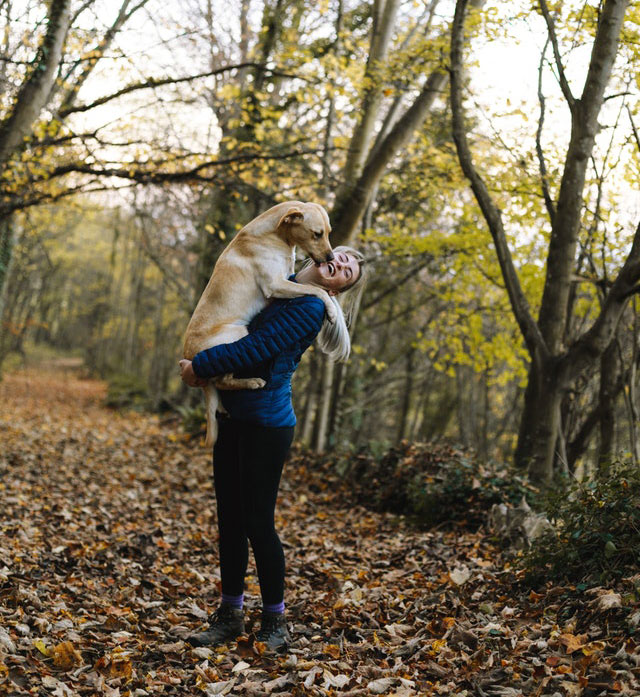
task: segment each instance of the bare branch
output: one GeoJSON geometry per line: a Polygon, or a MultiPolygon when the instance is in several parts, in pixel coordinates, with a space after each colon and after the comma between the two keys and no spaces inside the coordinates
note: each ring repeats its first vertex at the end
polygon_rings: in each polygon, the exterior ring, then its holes
{"type": "MultiPolygon", "coordinates": [[[[132,15],[146,4],[149,0],[142,0],[135,6],[131,10],[127,11],[131,0],[122,0],[122,4],[115,20],[95,47],[90,52],[91,57],[87,63],[85,63],[83,70],[73,82],[72,87],[67,90],[62,100],[61,108],[62,110],[70,108],[73,104],[79,91],[93,72],[98,62],[104,55],[107,50],[124,24],[129,20],[132,15]]],[[[76,68],[80,64],[80,60],[72,66],[62,78],[63,82],[68,82],[76,68]]]]}
{"type": "Polygon", "coordinates": [[[612,340],[626,303],[630,297],[640,291],[640,222],[636,229],[630,253],[605,299],[600,314],[590,329],[573,344],[562,358],[561,367],[570,378],[575,378],[596,358],[602,354],[612,340]]]}
{"type": "Polygon", "coordinates": [[[627,111],[631,125],[632,130],[639,152],[640,150],[640,136],[634,122],[632,113],[630,108],[627,104],[627,111]]]}
{"type": "Polygon", "coordinates": [[[248,154],[203,162],[196,166],[178,171],[157,171],[160,166],[169,164],[174,165],[181,159],[186,159],[193,156],[190,154],[170,160],[148,162],[149,169],[142,168],[139,164],[129,168],[117,167],[100,167],[82,162],[74,162],[59,166],[49,172],[39,180],[34,180],[34,183],[52,180],[73,173],[89,175],[96,177],[114,177],[134,181],[139,183],[160,184],[170,182],[196,182],[211,181],[216,179],[216,175],[204,173],[208,169],[254,161],[272,161],[285,160],[312,154],[320,154],[322,150],[308,149],[301,149],[283,153],[248,154]]]}
{"type": "Polygon", "coordinates": [[[572,94],[564,71],[561,58],[553,19],[550,15],[546,0],[539,0],[540,8],[547,25],[548,32],[548,36],[551,42],[553,51],[556,68],[558,72],[558,78],[561,89],[566,100],[573,112],[575,105],[575,99],[572,94]]]}
{"type": "MultiPolygon", "coordinates": [[[[105,95],[90,103],[60,109],[59,114],[61,118],[73,113],[84,112],[97,107],[122,96],[139,90],[156,88],[164,85],[184,83],[221,74],[233,70],[239,70],[248,67],[256,67],[261,64],[253,62],[247,62],[220,67],[214,70],[177,78],[151,78],[147,80],[131,84],[109,95],[105,95]]],[[[264,68],[269,75],[303,80],[310,82],[311,80],[300,75],[264,68]]]]}
{"type": "Polygon", "coordinates": [[[542,75],[546,52],[549,42],[548,36],[541,55],[538,73],[538,97],[540,105],[540,116],[536,136],[536,152],[538,157],[541,179],[541,186],[546,208],[552,225],[555,217],[555,206],[550,194],[547,176],[547,171],[541,141],[545,115],[545,98],[542,89],[542,75]]]}

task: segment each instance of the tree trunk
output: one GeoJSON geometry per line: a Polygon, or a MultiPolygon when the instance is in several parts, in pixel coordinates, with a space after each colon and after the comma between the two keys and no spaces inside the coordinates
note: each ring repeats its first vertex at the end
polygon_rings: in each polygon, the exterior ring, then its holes
{"type": "Polygon", "coordinates": [[[340,424],[342,413],[342,398],[345,382],[347,366],[343,363],[337,365],[334,371],[334,375],[328,431],[327,437],[330,443],[336,442],[337,434],[340,424]]]}
{"type": "Polygon", "coordinates": [[[608,467],[614,459],[615,443],[615,385],[618,371],[617,350],[616,343],[612,341],[600,358],[600,383],[599,392],[600,414],[600,444],[598,458],[598,467],[604,469],[608,467]]]}
{"type": "Polygon", "coordinates": [[[310,376],[306,391],[306,399],[303,414],[302,434],[300,440],[306,445],[310,445],[312,441],[314,421],[314,416],[317,409],[318,379],[318,351],[313,351],[309,366],[310,376]]]}
{"type": "Polygon", "coordinates": [[[400,416],[399,418],[396,436],[396,441],[399,442],[407,435],[407,427],[409,418],[414,379],[415,375],[414,370],[414,360],[415,349],[411,348],[406,356],[405,379],[400,416]]]}
{"type": "Polygon", "coordinates": [[[399,0],[373,0],[373,22],[366,68],[364,78],[367,84],[359,110],[360,118],[353,132],[349,146],[347,159],[342,175],[342,184],[336,194],[335,208],[341,208],[349,199],[366,160],[369,148],[373,138],[383,95],[383,85],[379,74],[384,66],[395,23],[399,0]]]}
{"type": "Polygon", "coordinates": [[[12,215],[7,215],[0,219],[0,333],[4,333],[4,328],[2,323],[7,293],[6,282],[9,275],[12,258],[12,252],[15,239],[14,222],[12,215]]]}
{"type": "Polygon", "coordinates": [[[48,27],[33,68],[20,89],[9,114],[0,125],[0,164],[4,164],[21,144],[48,101],[62,55],[62,48],[69,28],[71,0],[51,0],[48,17],[48,27]]]}
{"type": "Polygon", "coordinates": [[[317,423],[316,428],[314,444],[314,451],[317,453],[323,453],[326,447],[329,419],[329,414],[331,403],[333,375],[334,371],[334,363],[327,356],[323,357],[322,377],[319,406],[317,412],[316,419],[317,423]]]}
{"type": "MultiPolygon", "coordinates": [[[[330,216],[332,221],[332,245],[349,244],[355,235],[360,221],[367,208],[373,189],[380,181],[388,164],[397,153],[410,142],[427,117],[437,97],[441,95],[448,76],[444,69],[437,68],[429,75],[416,99],[406,111],[395,123],[386,136],[381,141],[377,142],[368,154],[361,172],[355,181],[345,182],[350,186],[349,195],[337,196],[330,216]]],[[[486,0],[470,0],[470,4],[476,8],[482,7],[486,0]]]]}
{"type": "Polygon", "coordinates": [[[634,296],[633,301],[633,324],[631,364],[629,369],[628,384],[629,389],[628,395],[630,445],[633,464],[637,466],[640,461],[640,451],[637,434],[638,413],[637,398],[637,382],[636,378],[637,374],[638,348],[638,317],[636,303],[636,299],[634,296]]]}

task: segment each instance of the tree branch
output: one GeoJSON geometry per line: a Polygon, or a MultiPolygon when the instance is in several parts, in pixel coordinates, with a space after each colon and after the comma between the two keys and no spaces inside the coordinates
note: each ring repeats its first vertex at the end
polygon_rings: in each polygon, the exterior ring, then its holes
{"type": "MultiPolygon", "coordinates": [[[[59,166],[50,171],[39,181],[48,181],[72,173],[84,174],[99,177],[113,177],[125,179],[141,183],[159,184],[168,182],[211,181],[215,179],[215,175],[202,174],[203,170],[252,161],[272,161],[285,160],[312,154],[319,154],[321,150],[309,149],[302,149],[283,153],[253,154],[240,155],[204,162],[189,169],[174,172],[158,171],[158,167],[163,164],[175,163],[177,160],[167,160],[163,162],[152,162],[153,169],[143,169],[138,166],[129,168],[105,167],[100,168],[84,162],[74,162],[59,166]]],[[[184,155],[185,158],[192,155],[184,155]]]]}
{"type": "Polygon", "coordinates": [[[546,0],[539,0],[540,8],[546,23],[548,31],[548,36],[551,42],[554,56],[555,63],[558,73],[559,83],[564,96],[572,112],[575,107],[575,99],[572,94],[565,74],[559,50],[558,42],[553,19],[550,15],[546,0]]]}
{"type": "MultiPolygon", "coordinates": [[[[246,62],[237,64],[225,66],[213,70],[177,78],[152,78],[126,86],[114,93],[101,97],[90,103],[60,109],[58,113],[61,118],[73,113],[84,112],[102,105],[117,98],[135,91],[146,89],[151,89],[165,85],[183,83],[217,75],[233,70],[239,70],[248,67],[256,67],[262,65],[255,62],[246,62]]],[[[299,75],[263,68],[270,75],[300,79],[308,82],[312,80],[299,75]]]]}
{"type": "Polygon", "coordinates": [[[600,313],[590,329],[581,336],[569,349],[562,358],[560,368],[568,373],[571,379],[575,379],[593,360],[601,355],[610,343],[615,333],[618,323],[628,299],[640,290],[638,283],[640,279],[640,222],[636,229],[630,253],[605,299],[600,313]]]}
{"type": "Polygon", "coordinates": [[[465,11],[469,0],[457,0],[451,36],[450,65],[450,95],[453,136],[462,170],[470,182],[473,192],[485,218],[494,242],[495,248],[512,309],[532,358],[538,356],[544,359],[548,357],[547,347],[529,308],[529,304],[522,290],[506,239],[500,211],[495,204],[483,180],[475,169],[465,131],[461,92],[462,86],[462,59],[465,11]]]}
{"type": "MultiPolygon", "coordinates": [[[[113,24],[111,25],[97,45],[90,52],[90,59],[78,77],[73,82],[75,83],[66,92],[62,100],[60,111],[71,108],[81,88],[90,76],[98,62],[102,58],[109,47],[124,24],[129,20],[132,15],[146,4],[149,0],[141,0],[137,5],[127,12],[131,0],[123,0],[121,7],[113,24]]],[[[69,81],[75,69],[79,64],[79,60],[69,69],[63,78],[63,82],[69,81]]]]}
{"type": "Polygon", "coordinates": [[[550,194],[545,160],[541,142],[542,133],[545,115],[545,98],[542,89],[542,75],[546,51],[549,41],[548,37],[541,55],[538,73],[538,97],[540,105],[540,116],[536,136],[536,152],[538,157],[541,180],[541,184],[542,192],[549,218],[552,226],[555,218],[555,206],[550,194]]]}
{"type": "Polygon", "coordinates": [[[640,136],[634,122],[632,113],[630,107],[627,105],[626,107],[629,118],[631,125],[632,130],[639,152],[640,150],[640,136]]]}

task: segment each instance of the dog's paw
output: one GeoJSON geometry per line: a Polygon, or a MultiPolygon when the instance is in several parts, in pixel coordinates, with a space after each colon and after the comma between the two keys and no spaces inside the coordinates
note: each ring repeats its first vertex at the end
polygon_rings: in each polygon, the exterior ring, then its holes
{"type": "Polygon", "coordinates": [[[266,384],[266,380],[259,378],[251,378],[247,380],[247,389],[259,389],[263,388],[266,384]]]}
{"type": "Polygon", "coordinates": [[[325,304],[326,312],[327,314],[327,318],[332,324],[336,322],[337,318],[337,310],[332,300],[328,300],[325,304]]]}

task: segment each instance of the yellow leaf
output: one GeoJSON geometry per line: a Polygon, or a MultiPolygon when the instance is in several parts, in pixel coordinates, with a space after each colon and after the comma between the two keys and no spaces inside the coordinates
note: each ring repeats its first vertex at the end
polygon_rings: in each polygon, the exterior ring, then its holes
{"type": "Polygon", "coordinates": [[[604,641],[594,641],[582,647],[582,652],[587,656],[593,655],[593,654],[598,652],[603,651],[606,645],[604,641]]]}
{"type": "Polygon", "coordinates": [[[444,646],[446,646],[447,642],[446,639],[440,639],[435,641],[434,641],[431,648],[436,653],[440,652],[444,646]]]}
{"type": "Polygon", "coordinates": [[[45,656],[49,656],[51,652],[50,650],[44,643],[41,639],[39,639],[34,642],[34,646],[38,649],[39,652],[45,656]]]}

